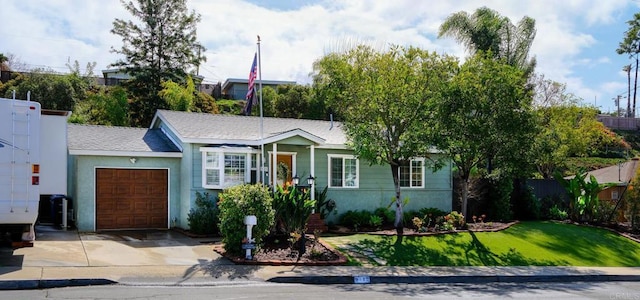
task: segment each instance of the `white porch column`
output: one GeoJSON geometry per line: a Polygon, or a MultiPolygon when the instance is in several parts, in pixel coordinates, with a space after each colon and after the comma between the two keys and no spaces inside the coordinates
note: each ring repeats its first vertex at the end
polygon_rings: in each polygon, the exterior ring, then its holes
{"type": "MultiPolygon", "coordinates": [[[[316,176],[315,173],[315,145],[312,144],[310,147],[310,176],[316,176]]],[[[314,181],[310,188],[311,188],[311,200],[315,200],[315,179],[314,181]]]]}
{"type": "Polygon", "coordinates": [[[274,142],[272,145],[272,153],[271,163],[270,161],[272,168],[272,176],[270,177],[272,180],[273,188],[274,192],[276,190],[277,182],[277,143],[274,142]]]}

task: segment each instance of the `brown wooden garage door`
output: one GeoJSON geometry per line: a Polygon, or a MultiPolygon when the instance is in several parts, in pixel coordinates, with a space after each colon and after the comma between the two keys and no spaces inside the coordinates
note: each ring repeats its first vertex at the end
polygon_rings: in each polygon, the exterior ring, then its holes
{"type": "Polygon", "coordinates": [[[126,229],[167,228],[168,210],[168,170],[146,169],[121,169],[101,168],[96,170],[96,230],[113,229],[126,229]]]}

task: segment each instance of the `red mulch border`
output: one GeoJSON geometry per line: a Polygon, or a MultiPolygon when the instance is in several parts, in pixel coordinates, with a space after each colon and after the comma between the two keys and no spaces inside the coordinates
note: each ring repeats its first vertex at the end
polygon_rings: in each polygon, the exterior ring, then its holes
{"type": "MultiPolygon", "coordinates": [[[[502,226],[492,227],[487,228],[465,229],[446,231],[419,232],[413,229],[406,228],[404,231],[403,236],[427,236],[447,234],[455,233],[468,232],[496,232],[504,230],[520,222],[518,221],[511,221],[513,222],[502,223],[501,222],[502,226]]],[[[388,230],[372,232],[356,232],[358,233],[376,235],[381,235],[392,236],[396,235],[395,229],[393,230],[388,230]]]]}

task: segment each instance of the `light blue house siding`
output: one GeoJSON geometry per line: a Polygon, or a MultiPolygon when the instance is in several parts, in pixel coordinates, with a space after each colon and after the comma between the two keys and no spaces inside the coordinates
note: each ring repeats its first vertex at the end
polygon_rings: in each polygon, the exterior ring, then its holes
{"type": "MultiPolygon", "coordinates": [[[[349,210],[359,210],[364,209],[372,211],[379,207],[387,207],[395,196],[395,192],[390,167],[386,165],[374,165],[370,166],[368,161],[359,159],[359,188],[341,188],[329,187],[327,197],[336,201],[337,207],[337,213],[330,216],[328,221],[337,221],[339,215],[349,210]]],[[[446,211],[451,211],[452,188],[451,165],[447,163],[444,167],[435,172],[426,166],[424,174],[424,187],[418,188],[401,188],[401,197],[410,199],[404,210],[416,210],[427,207],[437,208],[446,211]]],[[[315,178],[316,190],[321,191],[327,186],[329,181],[328,172],[329,155],[353,155],[352,150],[315,148],[315,173],[311,173],[311,163],[309,146],[299,144],[309,143],[306,139],[295,137],[285,141],[292,144],[278,143],[277,148],[278,153],[296,153],[295,169],[292,173],[299,176],[303,180],[312,174],[315,178]]],[[[183,163],[191,161],[191,176],[192,180],[189,185],[189,194],[193,205],[196,192],[206,192],[215,197],[221,190],[203,189],[202,184],[202,155],[200,151],[201,144],[192,144],[189,152],[184,152],[183,163]],[[189,154],[191,159],[186,158],[189,154]]],[[[272,151],[272,144],[268,144],[263,147],[267,153],[272,151]]],[[[267,176],[267,182],[271,182],[267,176]]]]}
{"type": "Polygon", "coordinates": [[[136,169],[167,169],[169,174],[169,203],[168,207],[170,220],[177,219],[178,223],[186,223],[180,202],[180,183],[181,177],[180,158],[166,158],[144,157],[139,158],[135,165],[131,164],[128,157],[106,156],[81,156],[75,155],[69,157],[70,182],[68,191],[73,199],[73,205],[76,212],[76,226],[79,231],[95,231],[95,215],[96,217],[95,196],[96,168],[103,168],[136,169]]]}
{"type": "MultiPolygon", "coordinates": [[[[328,221],[336,221],[341,214],[349,210],[367,210],[372,211],[379,207],[387,207],[395,197],[395,191],[390,166],[386,165],[369,165],[368,161],[359,158],[359,188],[344,188],[328,187],[327,197],[336,201],[337,213],[330,216],[328,221]]],[[[447,211],[451,210],[452,189],[451,167],[449,163],[434,173],[430,168],[425,168],[424,188],[401,188],[401,198],[410,200],[404,208],[405,211],[428,207],[432,207],[447,211]]],[[[329,155],[353,155],[352,151],[346,150],[316,149],[315,169],[317,174],[323,174],[316,177],[316,188],[319,192],[328,185],[328,163],[329,155]]]]}

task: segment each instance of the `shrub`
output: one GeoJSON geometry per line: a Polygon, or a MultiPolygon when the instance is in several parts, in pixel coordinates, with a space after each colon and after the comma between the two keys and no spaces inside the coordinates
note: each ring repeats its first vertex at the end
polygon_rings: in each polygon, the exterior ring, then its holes
{"type": "Polygon", "coordinates": [[[613,220],[614,222],[616,217],[615,210],[615,202],[611,201],[599,201],[597,209],[596,220],[599,223],[607,223],[613,220]]]}
{"type": "Polygon", "coordinates": [[[568,214],[566,211],[562,210],[556,205],[555,205],[551,207],[549,211],[549,217],[553,220],[558,220],[562,221],[567,219],[568,218],[568,214]]]}
{"type": "Polygon", "coordinates": [[[516,218],[522,220],[539,220],[541,217],[541,201],[537,198],[533,192],[533,189],[529,186],[525,185],[520,187],[519,193],[514,193],[514,206],[513,208],[516,218]]]}
{"type": "Polygon", "coordinates": [[[464,228],[465,224],[465,220],[464,215],[456,211],[453,211],[444,217],[445,223],[450,223],[453,227],[457,229],[461,229],[464,228]]]}
{"type": "Polygon", "coordinates": [[[412,220],[413,226],[414,224],[415,229],[420,231],[423,227],[423,221],[422,219],[418,217],[414,217],[412,220]]]}
{"type": "Polygon", "coordinates": [[[275,212],[275,219],[284,229],[287,234],[295,233],[304,234],[309,216],[310,216],[316,204],[316,201],[310,199],[310,194],[308,189],[304,189],[302,190],[292,185],[286,184],[283,186],[277,186],[274,194],[273,205],[275,212]]]}
{"type": "Polygon", "coordinates": [[[374,214],[372,214],[369,218],[369,220],[368,225],[379,229],[383,222],[382,218],[374,214]]]}
{"type": "Polygon", "coordinates": [[[353,228],[357,232],[361,226],[365,225],[369,225],[371,219],[372,213],[368,211],[362,210],[358,211],[350,210],[341,215],[340,219],[340,223],[345,226],[353,228]]]}
{"type": "Polygon", "coordinates": [[[381,218],[382,222],[382,224],[389,225],[393,224],[395,220],[395,212],[390,209],[386,207],[380,207],[376,209],[375,209],[373,213],[375,215],[381,218]]]}
{"type": "Polygon", "coordinates": [[[316,188],[315,192],[316,198],[316,208],[315,206],[316,213],[319,213],[322,219],[325,219],[330,213],[337,214],[336,203],[333,199],[327,199],[328,186],[326,186],[320,193],[316,188]]]}
{"type": "Polygon", "coordinates": [[[551,215],[549,213],[552,207],[556,207],[561,210],[566,210],[566,205],[565,203],[560,196],[554,195],[556,196],[547,196],[543,198],[540,200],[541,206],[541,212],[544,213],[541,218],[548,219],[552,219],[551,215]]]}
{"type": "Polygon", "coordinates": [[[490,211],[494,220],[512,220],[512,215],[511,201],[510,197],[513,190],[513,181],[507,176],[498,176],[501,178],[490,178],[489,192],[490,206],[490,211]]]}
{"type": "Polygon", "coordinates": [[[582,169],[575,177],[569,180],[563,178],[560,173],[556,172],[554,176],[568,192],[571,197],[571,201],[569,207],[570,216],[572,220],[581,222],[584,221],[590,222],[598,218],[598,208],[599,204],[598,193],[603,190],[614,185],[613,183],[605,184],[599,184],[595,176],[590,175],[588,181],[586,180],[588,173],[582,169]]]}
{"type": "MultiPolygon", "coordinates": [[[[403,221],[405,222],[409,222],[415,217],[423,218],[421,217],[423,216],[419,216],[418,212],[414,210],[409,210],[411,211],[403,211],[403,221]]],[[[395,213],[394,215],[394,221],[395,219],[395,213]]]]}
{"type": "Polygon", "coordinates": [[[435,218],[441,216],[445,216],[447,213],[444,211],[437,208],[433,208],[431,207],[429,208],[423,208],[419,210],[418,211],[418,216],[425,218],[430,216],[433,218],[435,218]]]}
{"type": "Polygon", "coordinates": [[[632,230],[635,232],[640,232],[640,168],[638,168],[635,175],[627,189],[629,189],[623,195],[626,207],[624,214],[625,216],[631,223],[632,230]]]}
{"type": "Polygon", "coordinates": [[[191,209],[187,217],[190,231],[197,234],[213,234],[218,232],[218,221],[219,211],[215,202],[208,193],[204,193],[196,192],[196,196],[195,203],[196,207],[191,209]]]}
{"type": "Polygon", "coordinates": [[[273,199],[268,187],[260,184],[256,185],[245,184],[229,188],[223,191],[219,196],[220,223],[219,227],[223,238],[224,247],[227,252],[231,254],[241,254],[242,241],[246,236],[246,226],[243,221],[246,215],[255,215],[257,218],[257,225],[253,227],[252,236],[254,238],[256,246],[259,247],[263,237],[268,234],[274,223],[274,211],[272,205],[273,199]]]}

